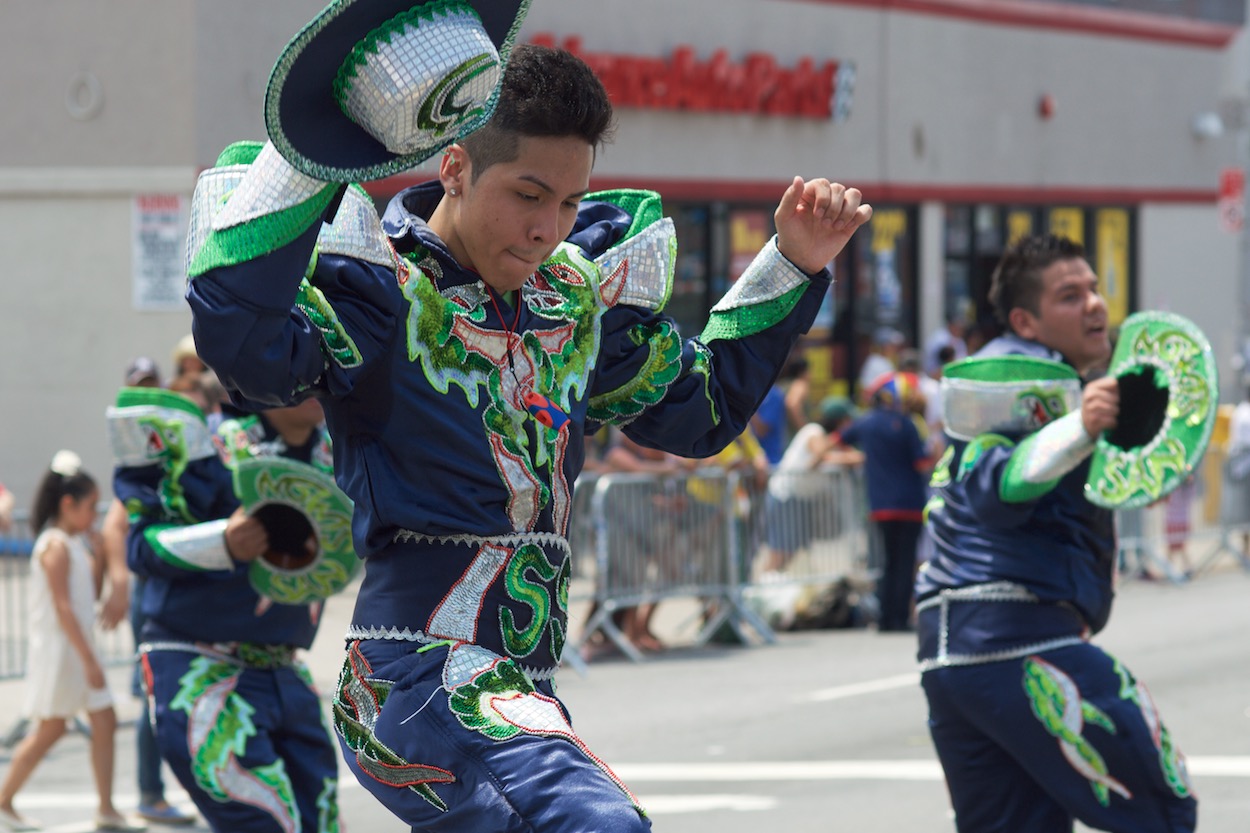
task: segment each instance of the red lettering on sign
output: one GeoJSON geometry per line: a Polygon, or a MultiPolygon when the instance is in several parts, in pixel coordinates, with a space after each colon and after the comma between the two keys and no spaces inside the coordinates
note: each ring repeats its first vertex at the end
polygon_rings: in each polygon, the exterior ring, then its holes
{"type": "Polygon", "coordinates": [[[731,60],[723,48],[701,62],[690,45],[679,45],[668,59],[619,54],[588,52],[582,48],[581,37],[571,36],[558,45],[554,35],[544,33],[533,37],[535,44],[566,49],[583,59],[599,77],[615,106],[652,109],[742,113],[781,117],[833,118],[838,61],[819,63],[807,56],[791,68],[781,67],[773,55],[760,52],[750,53],[738,64],[731,60]]]}

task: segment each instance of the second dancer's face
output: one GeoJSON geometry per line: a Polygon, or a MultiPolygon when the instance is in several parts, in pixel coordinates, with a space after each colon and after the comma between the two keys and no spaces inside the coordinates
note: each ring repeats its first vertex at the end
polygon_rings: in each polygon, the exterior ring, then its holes
{"type": "Polygon", "coordinates": [[[1027,310],[1015,327],[1019,335],[1038,342],[1059,352],[1083,375],[1110,357],[1107,311],[1104,299],[1099,293],[1097,277],[1084,259],[1074,258],[1055,262],[1042,271],[1042,291],[1039,298],[1037,315],[1027,310]]]}
{"type": "Polygon", "coordinates": [[[573,229],[581,199],[587,194],[594,157],[594,147],[578,137],[521,137],[516,161],[495,163],[473,180],[471,158],[466,161],[458,192],[451,205],[454,219],[451,239],[443,239],[462,266],[470,268],[499,293],[519,289],[573,229]]]}

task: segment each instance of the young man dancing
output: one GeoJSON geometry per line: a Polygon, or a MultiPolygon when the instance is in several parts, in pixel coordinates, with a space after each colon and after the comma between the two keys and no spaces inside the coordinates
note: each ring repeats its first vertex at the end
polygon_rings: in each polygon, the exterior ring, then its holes
{"type": "Polygon", "coordinates": [[[355,33],[334,28],[363,4],[337,3],[288,47],[270,88],[270,145],[213,221],[213,232],[192,264],[189,291],[198,349],[237,397],[272,404],[321,397],[334,439],[336,476],[355,504],[354,539],[366,565],[333,712],[341,746],[358,779],[413,830],[642,831],[650,826],[632,795],[575,734],[551,684],[566,641],[570,491],[583,462],[583,436],[610,422],[645,445],[692,456],[711,455],[740,434],[828,289],[828,264],[872,213],[857,191],[822,179],[792,181],[775,212],[778,234],[715,310],[703,335],[685,341],[661,311],[671,285],[676,240],[654,193],[588,193],[592,164],[613,123],[608,97],[589,67],[566,51],[510,45],[526,3],[408,3],[388,21],[354,21],[355,33]],[[397,194],[378,226],[314,251],[313,242],[348,180],[380,177],[441,151],[438,179],[397,194]],[[284,105],[309,57],[335,37],[343,41],[330,75],[342,114],[329,107],[323,125],[297,124],[309,108],[284,105]],[[389,96],[467,88],[491,76],[476,102],[459,99],[398,108],[416,119],[391,119],[389,96]],[[439,127],[424,114],[489,112],[489,121],[439,127]],[[454,84],[425,64],[448,53],[454,84]],[[399,84],[375,80],[404,62],[399,84]]]}

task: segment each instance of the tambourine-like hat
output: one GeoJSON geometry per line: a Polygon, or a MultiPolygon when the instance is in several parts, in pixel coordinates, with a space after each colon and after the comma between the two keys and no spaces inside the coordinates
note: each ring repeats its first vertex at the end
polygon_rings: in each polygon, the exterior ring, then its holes
{"type": "Polygon", "coordinates": [[[1163,498],[1189,478],[1208,446],[1218,410],[1218,372],[1209,341],[1196,325],[1179,315],[1160,312],[1139,312],[1124,320],[1108,372],[1118,380],[1120,403],[1118,426],[1098,439],[1086,485],[1086,499],[1105,508],[1135,508],[1163,498]]]}
{"type": "Polygon", "coordinates": [[[1002,355],[987,357],[974,357],[950,363],[944,367],[941,381],[944,431],[954,438],[969,441],[984,433],[999,433],[1014,436],[1027,435],[1080,406],[1081,382],[1076,370],[1062,362],[1026,355],[1002,355]]]}
{"type": "Polygon", "coordinates": [[[249,566],[249,581],[259,594],[277,603],[296,605],[322,600],[340,591],[350,583],[360,563],[353,549],[351,533],[352,503],[331,478],[310,465],[284,458],[258,457],[237,461],[233,472],[235,492],[247,514],[261,522],[268,534],[269,550],[249,566]]]}
{"type": "Polygon", "coordinates": [[[494,111],[500,78],[531,0],[334,0],[288,43],[272,71],[266,94],[265,121],[270,140],[291,165],[307,175],[326,181],[351,182],[382,178],[411,168],[486,123],[494,111]]]}

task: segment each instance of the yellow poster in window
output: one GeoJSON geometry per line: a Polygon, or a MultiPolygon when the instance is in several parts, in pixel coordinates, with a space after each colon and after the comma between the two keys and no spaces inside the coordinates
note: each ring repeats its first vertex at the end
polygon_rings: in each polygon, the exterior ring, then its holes
{"type": "Polygon", "coordinates": [[[1006,220],[1007,236],[1007,245],[1010,247],[1023,238],[1033,234],[1033,213],[1029,210],[1016,209],[1008,211],[1006,220]]]}
{"type": "Polygon", "coordinates": [[[1081,208],[1073,207],[1055,207],[1049,211],[1049,231],[1056,235],[1066,237],[1076,243],[1084,245],[1084,213],[1081,208]]]}
{"type": "Polygon", "coordinates": [[[1129,217],[1127,209],[1109,208],[1098,210],[1095,214],[1095,243],[1096,261],[1093,265],[1098,276],[1100,291],[1106,302],[1109,326],[1114,327],[1122,323],[1128,313],[1129,283],[1129,217]]]}
{"type": "Polygon", "coordinates": [[[907,215],[904,209],[884,209],[879,211],[875,211],[871,220],[872,239],[871,248],[873,253],[891,252],[895,250],[898,238],[907,233],[907,215]]]}

